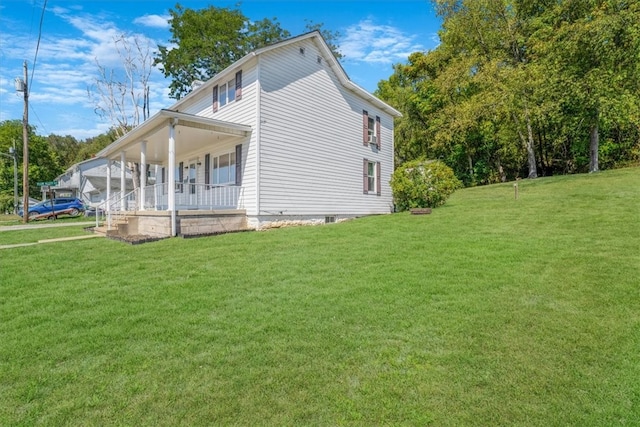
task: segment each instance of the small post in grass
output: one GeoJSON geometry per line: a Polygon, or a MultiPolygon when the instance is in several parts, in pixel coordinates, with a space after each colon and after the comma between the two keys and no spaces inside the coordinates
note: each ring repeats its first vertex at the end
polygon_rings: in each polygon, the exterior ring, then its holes
{"type": "Polygon", "coordinates": [[[518,183],[516,183],[518,182],[514,183],[514,195],[516,201],[518,198],[518,183]]]}

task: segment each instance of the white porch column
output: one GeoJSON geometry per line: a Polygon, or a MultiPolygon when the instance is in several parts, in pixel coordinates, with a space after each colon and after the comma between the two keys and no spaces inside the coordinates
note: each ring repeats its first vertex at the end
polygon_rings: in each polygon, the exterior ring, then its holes
{"type": "Polygon", "coordinates": [[[142,140],[141,144],[140,171],[140,189],[139,194],[140,198],[139,202],[139,210],[144,211],[145,209],[145,188],[147,184],[146,163],[146,154],[147,142],[142,140]]]}
{"type": "Polygon", "coordinates": [[[168,193],[168,209],[171,213],[171,236],[177,236],[175,201],[175,161],[176,163],[175,154],[175,126],[177,122],[177,119],[171,119],[169,125],[168,157],[168,177],[167,181],[168,193]]]}
{"type": "MultiPolygon", "coordinates": [[[[105,209],[107,212],[110,211],[111,197],[111,177],[112,173],[111,168],[112,163],[111,160],[107,160],[106,179],[106,205],[105,209]]],[[[96,211],[96,215],[98,214],[96,211]]]]}
{"type": "Polygon", "coordinates": [[[122,211],[126,210],[126,201],[124,197],[126,193],[126,170],[125,155],[125,151],[121,151],[120,156],[120,167],[121,189],[121,209],[122,211]]]}

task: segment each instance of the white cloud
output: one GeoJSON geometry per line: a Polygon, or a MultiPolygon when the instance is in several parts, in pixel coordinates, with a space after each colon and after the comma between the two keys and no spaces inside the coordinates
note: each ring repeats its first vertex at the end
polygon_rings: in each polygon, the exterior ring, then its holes
{"type": "Polygon", "coordinates": [[[417,51],[424,50],[423,46],[415,41],[416,37],[405,33],[393,26],[376,24],[373,20],[367,19],[351,26],[346,29],[346,34],[340,42],[340,51],[345,57],[345,61],[352,61],[383,64],[389,64],[406,59],[410,53],[417,51]]]}
{"type": "Polygon", "coordinates": [[[142,25],[147,27],[165,29],[169,29],[169,24],[168,20],[171,19],[169,15],[162,16],[154,14],[150,15],[145,15],[141,17],[136,18],[133,22],[136,24],[142,25]]]}

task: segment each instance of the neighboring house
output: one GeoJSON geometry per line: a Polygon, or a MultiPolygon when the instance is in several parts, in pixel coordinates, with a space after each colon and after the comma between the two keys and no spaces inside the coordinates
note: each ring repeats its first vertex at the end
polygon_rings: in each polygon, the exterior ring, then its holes
{"type": "MultiPolygon", "coordinates": [[[[76,197],[80,199],[87,205],[95,205],[105,201],[107,197],[106,191],[107,187],[107,160],[103,158],[94,158],[75,164],[66,170],[62,175],[58,176],[55,180],[58,184],[55,186],[51,187],[57,197],[76,197]]],[[[125,165],[125,192],[133,190],[132,174],[125,165]]],[[[111,163],[111,176],[120,176],[121,167],[121,163],[111,163]]],[[[119,193],[121,189],[121,181],[113,181],[111,190],[119,193]]]]}
{"type": "MultiPolygon", "coordinates": [[[[244,217],[247,228],[260,229],[287,223],[321,223],[367,215],[393,212],[392,194],[389,183],[394,166],[393,121],[400,113],[349,80],[318,31],[314,31],[252,52],[195,89],[168,109],[164,109],[100,152],[98,156],[123,164],[128,161],[156,165],[156,186],[149,186],[142,180],[137,217],[147,216],[153,225],[143,226],[138,232],[171,235],[212,231],[203,225],[206,212],[211,213],[212,218],[226,209],[244,217]],[[186,218],[200,217],[198,229],[187,225],[186,218]],[[160,216],[168,219],[161,225],[160,216]]],[[[123,205],[114,199],[112,210],[123,205]]]]}

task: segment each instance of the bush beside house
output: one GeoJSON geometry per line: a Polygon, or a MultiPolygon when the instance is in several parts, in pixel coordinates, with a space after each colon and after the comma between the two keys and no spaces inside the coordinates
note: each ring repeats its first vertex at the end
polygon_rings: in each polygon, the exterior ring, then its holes
{"type": "Polygon", "coordinates": [[[441,161],[430,161],[422,158],[405,163],[396,169],[392,176],[391,183],[396,210],[403,211],[415,208],[434,208],[443,204],[455,190],[462,187],[462,183],[455,177],[453,170],[441,161]]]}

